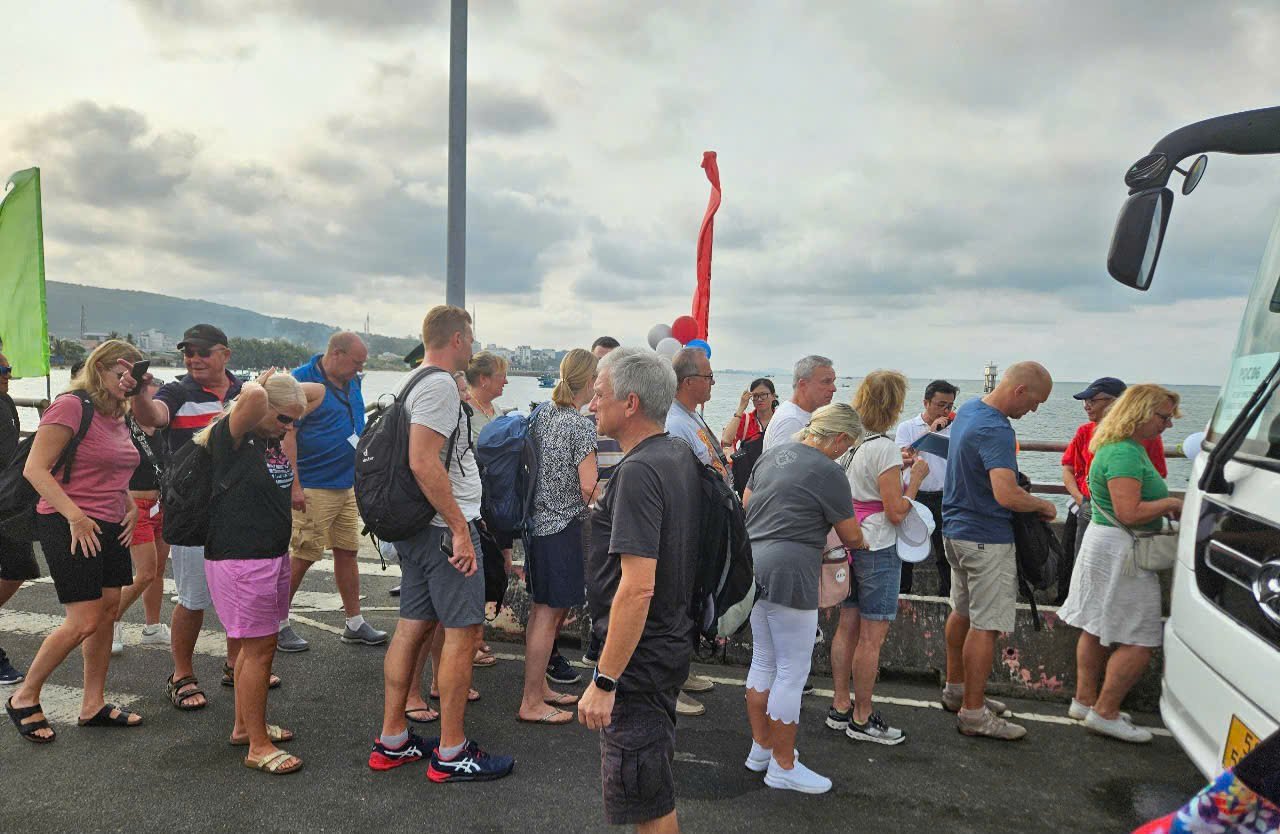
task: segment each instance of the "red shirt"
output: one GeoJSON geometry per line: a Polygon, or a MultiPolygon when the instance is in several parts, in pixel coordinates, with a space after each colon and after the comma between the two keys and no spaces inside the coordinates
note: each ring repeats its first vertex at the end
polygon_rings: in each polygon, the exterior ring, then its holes
{"type": "Polygon", "coordinates": [[[740,446],[744,442],[756,439],[763,435],[764,430],[761,426],[758,418],[754,411],[744,413],[739,419],[739,424],[736,435],[735,448],[740,446]]]}
{"type": "MultiPolygon", "coordinates": [[[[1075,435],[1065,451],[1061,461],[1062,465],[1071,467],[1079,490],[1086,498],[1090,497],[1088,482],[1089,467],[1094,454],[1088,449],[1097,424],[1088,421],[1079,427],[1075,435]]],[[[1142,443],[1151,461],[1162,478],[1167,478],[1167,466],[1161,436],[1158,435],[1142,443]]]]}

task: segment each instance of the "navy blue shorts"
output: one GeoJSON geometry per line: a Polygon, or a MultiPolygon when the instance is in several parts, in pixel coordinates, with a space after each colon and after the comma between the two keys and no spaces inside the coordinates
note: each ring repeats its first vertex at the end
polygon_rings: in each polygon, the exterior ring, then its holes
{"type": "Polygon", "coordinates": [[[528,590],[534,603],[560,609],[582,606],[585,601],[585,585],[582,522],[574,520],[563,530],[553,535],[532,537],[526,560],[526,577],[528,590]]]}

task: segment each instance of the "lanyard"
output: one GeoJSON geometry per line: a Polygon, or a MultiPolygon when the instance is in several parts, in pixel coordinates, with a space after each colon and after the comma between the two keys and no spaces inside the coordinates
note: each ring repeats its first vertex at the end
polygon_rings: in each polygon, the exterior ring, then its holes
{"type": "Polygon", "coordinates": [[[353,411],[348,394],[340,390],[334,385],[330,381],[324,371],[321,361],[317,360],[316,364],[316,368],[326,389],[334,394],[334,397],[347,409],[353,432],[355,431],[356,423],[353,411]]]}

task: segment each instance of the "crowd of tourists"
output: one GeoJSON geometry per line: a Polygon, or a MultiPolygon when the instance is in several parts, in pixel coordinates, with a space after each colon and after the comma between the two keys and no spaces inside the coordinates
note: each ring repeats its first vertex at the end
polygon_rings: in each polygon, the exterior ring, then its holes
{"type": "MultiPolygon", "coordinates": [[[[407,474],[432,510],[429,523],[383,546],[400,563],[399,618],[390,636],[361,615],[355,453],[366,427],[360,375],[369,351],[356,333],[336,333],[324,351],[290,372],[268,370],[246,383],[228,372],[229,342],[220,328],[200,323],[183,334],[186,374],[168,383],[132,370],[143,354],[123,340],[100,344],[42,416],[23,473],[39,495],[34,531],[66,617],[44,640],[23,676],[0,650],[0,683],[15,684],[5,709],[23,739],[42,744],[58,738],[39,705],[43,684],[79,645],[85,681],[80,726],[137,727],[143,717],[105,699],[110,658],[124,650],[123,614],[141,598],[146,620],[136,639],[171,646],[166,696],[176,710],[202,710],[209,702],[192,662],[205,611],[213,607],[227,637],[222,684],[234,688],[235,716],[227,738],[246,749],[245,766],[273,774],[295,773],[304,763],[284,748],[294,731],[268,721],[268,692],[282,683],[272,670],[274,654],[309,648],[290,623],[289,607],[308,571],[328,550],[345,617],[342,642],[385,646],[383,714],[367,764],[378,772],[425,760],[432,782],[491,780],[513,772],[514,758],[482,748],[466,721],[474,668],[497,662],[484,638],[486,557],[525,582],[529,595],[523,685],[515,719],[543,725],[582,724],[600,734],[602,788],[607,821],[675,832],[675,720],[706,711],[691,695],[714,685],[689,670],[697,632],[689,610],[700,544],[700,479],[706,466],[740,495],[759,595],[750,613],[752,660],[745,686],[752,742],[744,764],[773,788],[821,794],[833,783],[801,760],[796,739],[823,606],[840,607],[829,649],[835,690],[824,725],[858,743],[897,745],[909,734],[876,707],[874,693],[882,648],[913,579],[912,563],[931,556],[941,592],[952,604],[945,631],[946,675],[940,698],[964,735],[1016,741],[1027,733],[985,690],[999,636],[1014,630],[1018,592],[1013,523],[1019,514],[1054,520],[1058,509],[1019,485],[1013,421],[1035,412],[1053,391],[1050,373],[1035,361],[1012,364],[992,391],[954,408],[960,390],[943,379],[929,383],[918,411],[903,421],[908,379],[896,370],[869,371],[848,403],[837,402],[834,362],[816,354],[797,361],[785,403],[770,378],[756,379],[742,392],[732,419],[717,432],[701,415],[717,381],[707,352],[688,347],[670,358],[605,337],[565,355],[551,400],[533,410],[527,425],[539,462],[523,537],[523,565],[513,559],[515,535],[492,522],[477,452],[483,429],[501,419],[508,365],[492,352],[474,353],[471,317],[458,307],[438,306],[423,319],[423,360],[399,385],[407,474]],[[165,543],[168,474],[200,454],[207,460],[211,489],[204,545],[165,543]],[[565,690],[580,677],[555,644],[568,614],[584,604],[590,617],[589,682],[581,695],[565,690]],[[159,619],[165,561],[171,565],[178,599],[168,626],[159,619]],[[435,722],[440,735],[426,739],[413,727],[435,722]]],[[[1175,391],[1103,377],[1078,394],[1087,416],[1062,460],[1064,483],[1073,500],[1067,531],[1074,566],[1062,579],[1060,618],[1079,629],[1077,689],[1068,714],[1094,732],[1133,743],[1151,740],[1119,707],[1160,643],[1160,589],[1155,575],[1127,563],[1133,531],[1157,528],[1182,508],[1168,493],[1160,436],[1179,415],[1175,391]]],[[[39,571],[30,543],[0,539],[0,606],[39,571]]],[[[11,459],[17,446],[18,415],[7,395],[7,364],[0,355],[0,458],[11,459]]]]}

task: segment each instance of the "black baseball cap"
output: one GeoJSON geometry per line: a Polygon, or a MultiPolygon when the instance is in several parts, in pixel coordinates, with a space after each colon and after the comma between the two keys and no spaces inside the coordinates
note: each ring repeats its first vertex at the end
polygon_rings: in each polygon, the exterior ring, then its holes
{"type": "Polygon", "coordinates": [[[1099,394],[1105,394],[1118,398],[1127,388],[1126,384],[1118,378],[1110,377],[1105,377],[1094,380],[1085,390],[1073,395],[1074,400],[1087,400],[1099,394]]]}
{"type": "Polygon", "coordinates": [[[197,324],[186,330],[182,340],[176,345],[180,351],[188,345],[200,348],[210,348],[216,346],[228,346],[228,341],[226,335],[220,328],[210,324],[197,324]]]}

